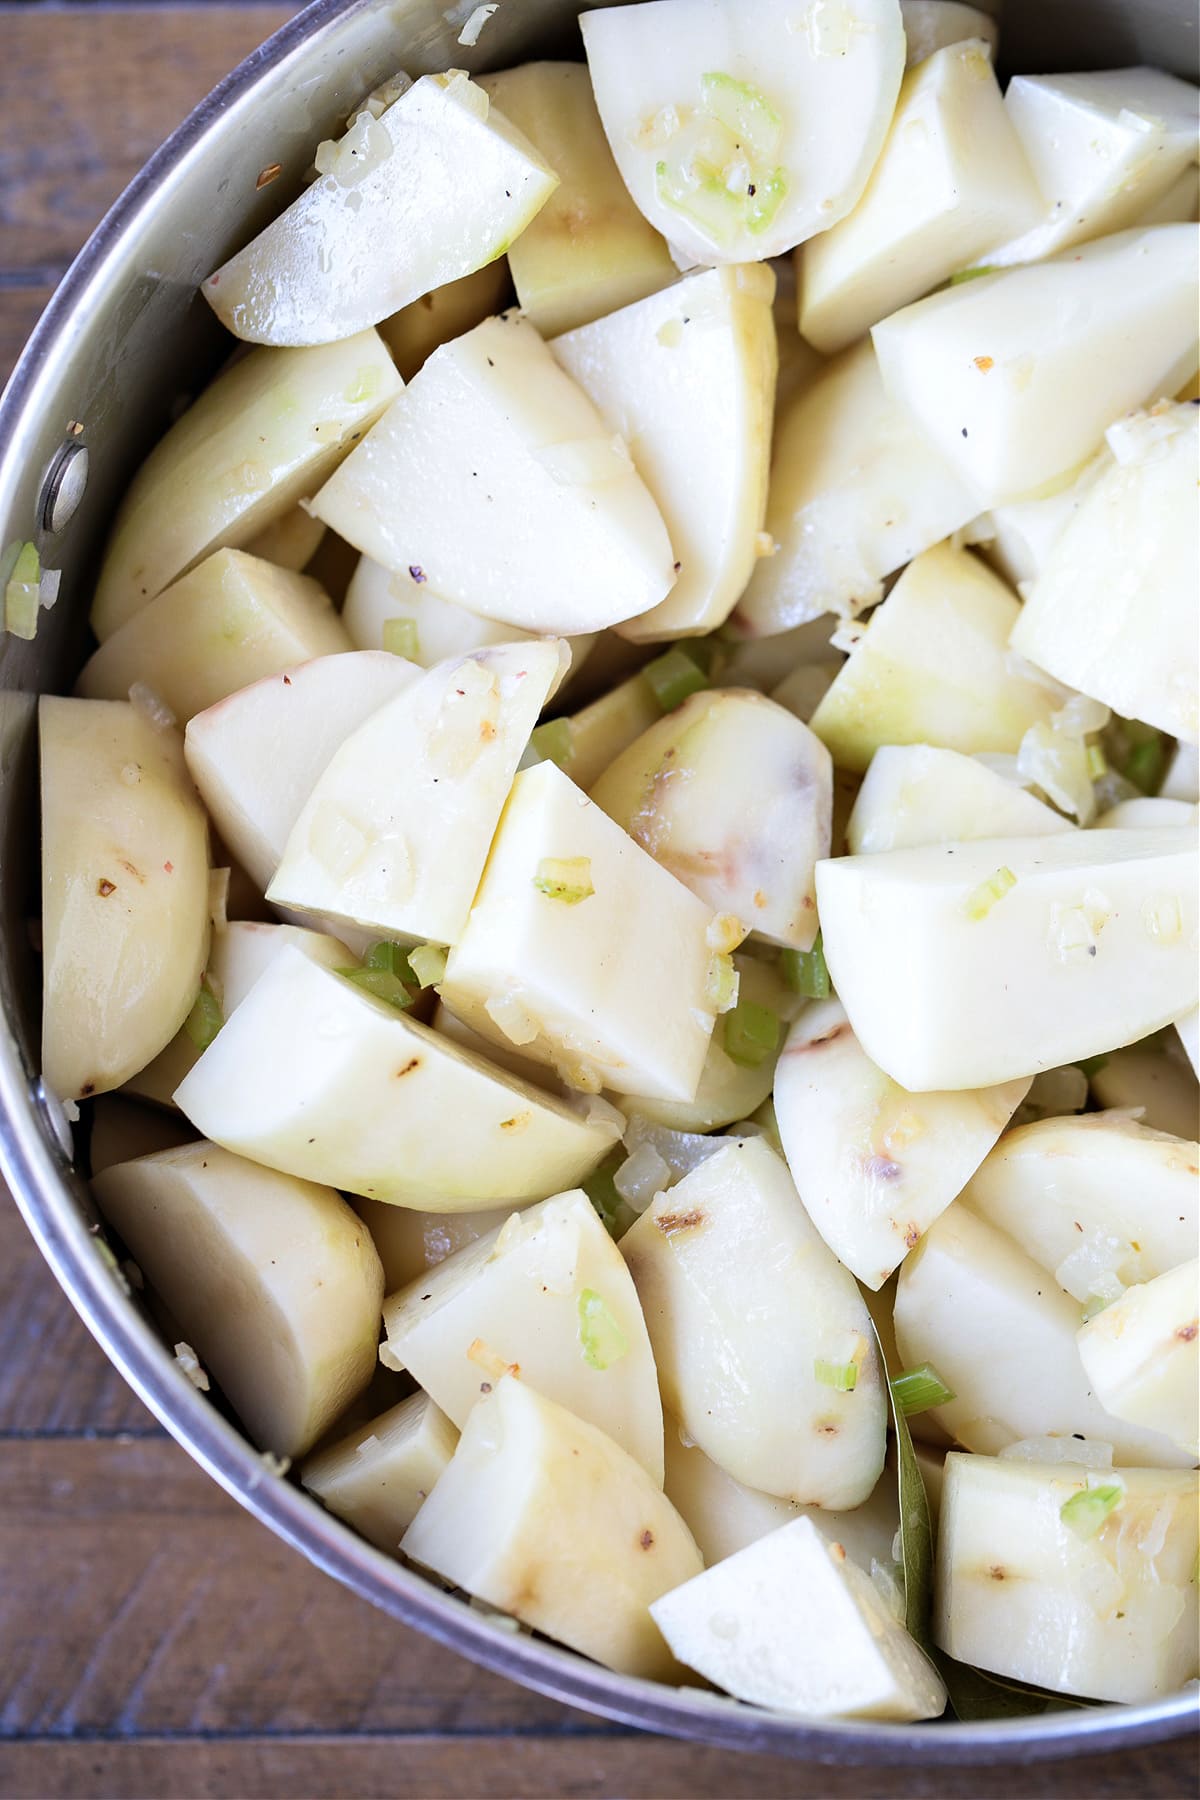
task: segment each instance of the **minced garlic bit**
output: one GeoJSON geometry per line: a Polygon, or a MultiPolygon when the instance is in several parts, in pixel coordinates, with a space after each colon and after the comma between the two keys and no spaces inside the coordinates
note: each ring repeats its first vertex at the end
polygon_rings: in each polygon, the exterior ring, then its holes
{"type": "Polygon", "coordinates": [[[208,1392],[210,1388],[209,1378],[192,1347],[185,1340],[174,1345],[174,1356],[176,1364],[191,1383],[202,1392],[208,1392]]]}

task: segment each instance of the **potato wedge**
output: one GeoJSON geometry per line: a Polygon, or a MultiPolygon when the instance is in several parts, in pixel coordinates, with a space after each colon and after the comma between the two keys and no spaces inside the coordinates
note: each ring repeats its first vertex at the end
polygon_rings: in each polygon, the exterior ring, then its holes
{"type": "Polygon", "coordinates": [[[458,1441],[458,1431],[425,1394],[418,1392],[307,1457],[299,1473],[304,1487],[317,1496],[331,1513],[345,1520],[377,1547],[395,1556],[402,1537],[450,1461],[458,1441]]]}

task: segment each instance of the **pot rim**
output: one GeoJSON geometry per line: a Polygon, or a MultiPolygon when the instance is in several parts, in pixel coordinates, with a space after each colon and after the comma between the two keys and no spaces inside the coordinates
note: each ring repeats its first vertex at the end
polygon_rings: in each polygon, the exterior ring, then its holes
{"type": "MultiPolygon", "coordinates": [[[[1185,1691],[1142,1706],[1105,1705],[1011,1720],[912,1725],[847,1721],[818,1722],[743,1705],[721,1695],[619,1675],[551,1643],[499,1628],[481,1613],[362,1540],[299,1488],[286,1482],[180,1373],[166,1349],[129,1300],[86,1223],[87,1186],[70,1167],[69,1132],[59,1106],[27,1069],[10,1009],[0,1022],[0,1172],[59,1285],[110,1360],[166,1430],[225,1491],[309,1561],[388,1614],[473,1661],[548,1697],[630,1726],[729,1748],[836,1764],[895,1763],[951,1766],[1005,1759],[1020,1762],[1130,1748],[1181,1734],[1197,1716],[1197,1693],[1185,1691]]],[[[228,75],[155,152],[104,217],[70,266],[24,349],[0,400],[0,502],[10,489],[44,397],[53,395],[56,368],[71,338],[86,330],[88,300],[147,216],[163,178],[176,174],[234,104],[243,107],[276,76],[289,58],[382,0],[314,0],[228,75]]]]}

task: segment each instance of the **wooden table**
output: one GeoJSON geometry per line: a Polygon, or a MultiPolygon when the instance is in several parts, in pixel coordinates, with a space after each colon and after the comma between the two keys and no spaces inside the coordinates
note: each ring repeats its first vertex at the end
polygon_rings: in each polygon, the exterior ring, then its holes
{"type": "MultiPolygon", "coordinates": [[[[1195,1791],[1195,1749],[1185,1741],[1119,1757],[959,1772],[833,1769],[737,1756],[629,1732],[525,1693],[401,1628],[319,1574],[227,1499],[160,1430],[92,1343],[45,1269],[8,1198],[0,1193],[0,1796],[417,1796],[448,1800],[474,1796],[940,1796],[1186,1797],[1195,1791]]],[[[294,9],[284,5],[25,4],[0,5],[0,372],[2,379],[67,263],[110,201],[192,103],[294,9]]]]}

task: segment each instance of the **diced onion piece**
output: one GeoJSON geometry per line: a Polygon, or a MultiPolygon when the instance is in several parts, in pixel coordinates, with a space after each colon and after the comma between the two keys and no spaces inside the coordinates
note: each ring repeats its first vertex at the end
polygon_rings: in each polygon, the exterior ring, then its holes
{"type": "Polygon", "coordinates": [[[48,610],[54,606],[59,596],[62,571],[58,569],[43,569],[39,580],[39,601],[42,608],[48,610]]]}
{"type": "Polygon", "coordinates": [[[207,977],[202,982],[197,998],[185,1022],[184,1030],[198,1051],[205,1051],[216,1038],[224,1023],[221,1007],[207,977]]]}
{"type": "Polygon", "coordinates": [[[408,952],[407,961],[419,986],[423,989],[434,985],[444,978],[447,961],[447,951],[445,947],[427,943],[419,945],[408,952]]]}
{"type": "Polygon", "coordinates": [[[703,671],[692,657],[677,646],[647,664],[641,672],[663,714],[671,712],[692,694],[707,687],[709,683],[703,671]]]}
{"type": "Polygon", "coordinates": [[[210,1388],[209,1379],[192,1346],[185,1341],[174,1344],[174,1356],[176,1364],[191,1383],[200,1391],[207,1392],[210,1388]]]}
{"type": "Polygon", "coordinates": [[[822,937],[819,930],[811,950],[804,952],[786,948],[781,952],[780,969],[786,983],[794,992],[811,999],[824,999],[830,996],[832,988],[828,969],[824,958],[822,937]]]}
{"type": "Polygon", "coordinates": [[[489,3],[479,5],[473,10],[458,36],[457,43],[464,47],[472,47],[476,45],[487,22],[498,9],[498,0],[489,0],[489,3]]]}
{"type": "Polygon", "coordinates": [[[1002,866],[970,892],[964,901],[964,910],[969,918],[976,921],[983,919],[997,902],[1016,885],[1016,875],[1006,866],[1002,866]]]}
{"type": "Polygon", "coordinates": [[[152,725],[158,729],[167,730],[173,729],[177,722],[175,714],[148,684],[139,681],[132,684],[128,691],[129,702],[152,725]]]}
{"type": "Polygon", "coordinates": [[[909,1370],[903,1371],[891,1381],[891,1389],[897,1405],[907,1418],[930,1409],[953,1402],[955,1395],[928,1362],[909,1370]]]}
{"type": "Polygon", "coordinates": [[[591,879],[591,858],[582,856],[571,858],[544,858],[539,861],[533,884],[537,890],[549,898],[570,905],[578,904],[594,894],[595,890],[591,879]]]}
{"type": "Polygon", "coordinates": [[[671,1184],[671,1169],[659,1152],[648,1143],[642,1143],[616,1171],[613,1177],[613,1184],[620,1197],[637,1213],[643,1213],[658,1193],[665,1191],[671,1184]]]}
{"type": "Polygon", "coordinates": [[[775,1052],[779,1041],[781,1022],[777,1014],[762,1005],[743,999],[725,1017],[723,1042],[726,1055],[734,1062],[744,1067],[757,1068],[775,1052]]]}
{"type": "Polygon", "coordinates": [[[1115,1483],[1087,1488],[1071,1496],[1060,1508],[1060,1518],[1081,1539],[1087,1540],[1096,1535],[1112,1512],[1119,1507],[1124,1496],[1124,1487],[1115,1483]]]}
{"type": "Polygon", "coordinates": [[[728,1147],[729,1138],[674,1130],[632,1113],[624,1129],[623,1141],[631,1153],[644,1144],[652,1146],[666,1164],[671,1178],[665,1185],[673,1185],[721,1150],[728,1147]]]}
{"type": "Polygon", "coordinates": [[[382,646],[385,651],[416,663],[420,654],[419,632],[416,620],[411,617],[393,617],[384,621],[382,629],[382,646]]]}
{"type": "Polygon", "coordinates": [[[594,1289],[583,1289],[578,1299],[579,1341],[584,1359],[590,1368],[601,1371],[606,1370],[625,1355],[628,1349],[628,1342],[617,1321],[603,1299],[594,1289]]]}
{"type": "Polygon", "coordinates": [[[710,958],[706,978],[705,998],[717,1014],[727,1013],[736,1005],[739,988],[739,975],[731,956],[726,954],[717,954],[710,958]]]}
{"type": "Polygon", "coordinates": [[[485,1010],[510,1043],[520,1046],[534,1041],[539,1035],[538,1024],[515,994],[501,993],[489,997],[485,1002],[485,1010]]]}
{"type": "Polygon", "coordinates": [[[530,737],[530,746],[536,753],[537,760],[552,762],[565,771],[575,755],[571,723],[569,719],[561,718],[544,723],[535,728],[530,737]]]}

